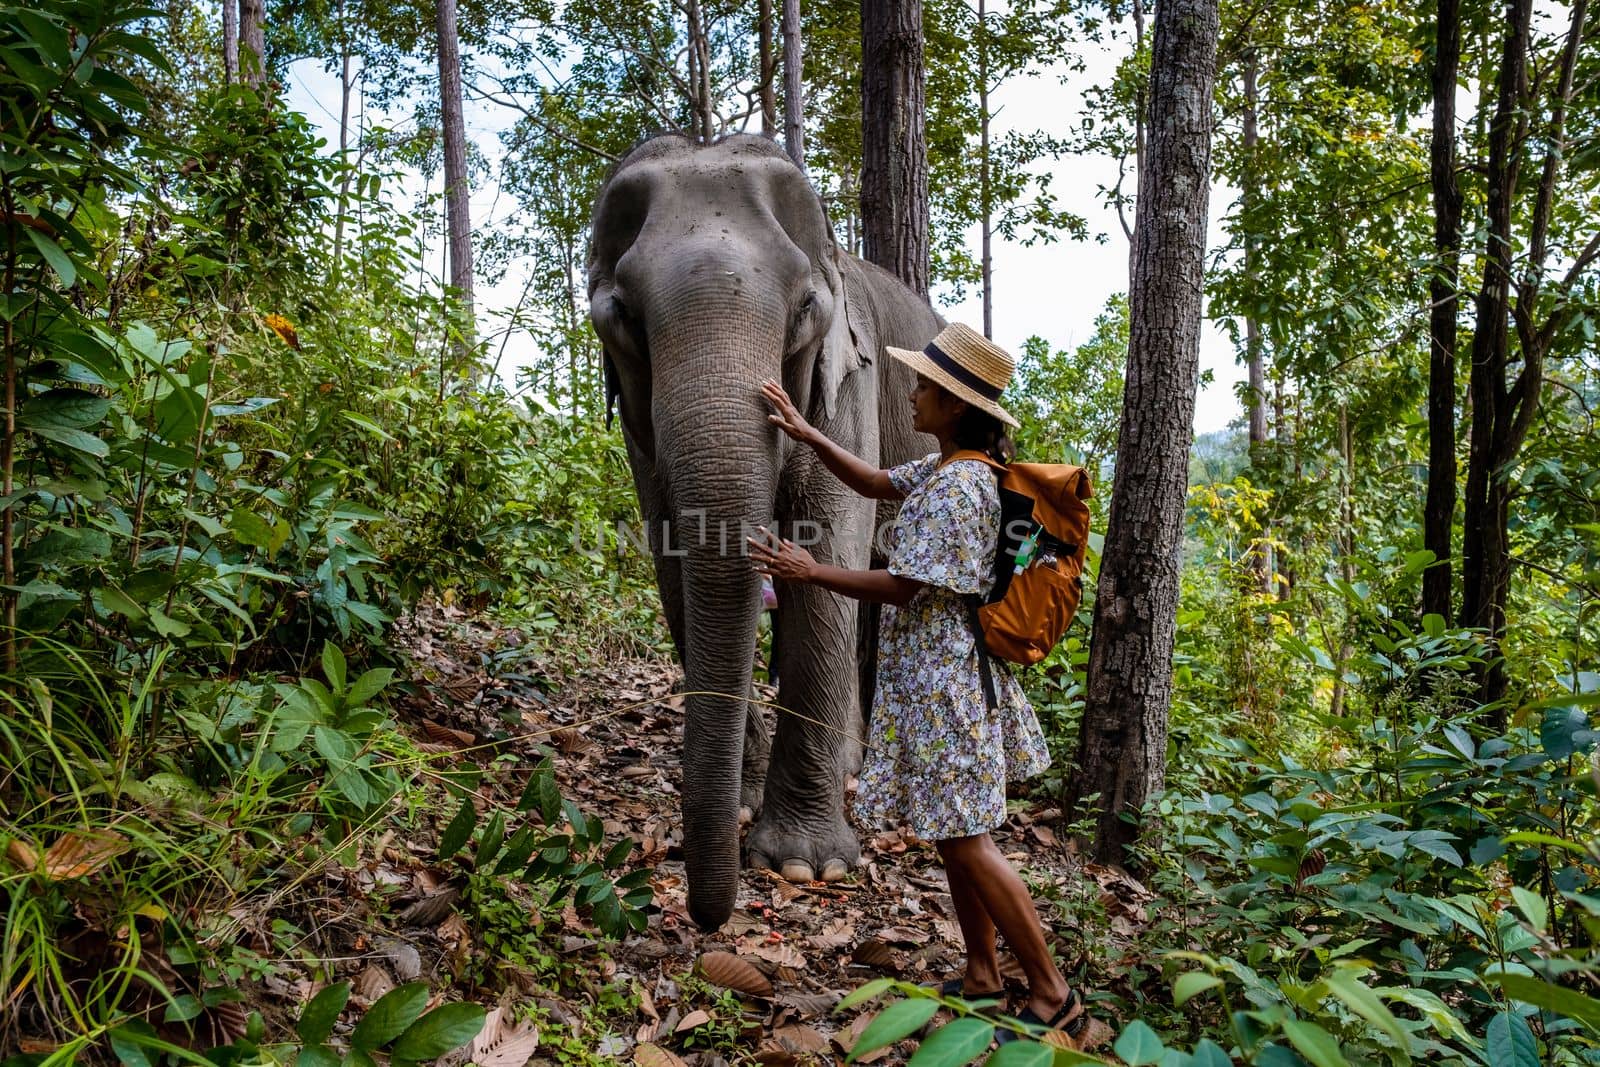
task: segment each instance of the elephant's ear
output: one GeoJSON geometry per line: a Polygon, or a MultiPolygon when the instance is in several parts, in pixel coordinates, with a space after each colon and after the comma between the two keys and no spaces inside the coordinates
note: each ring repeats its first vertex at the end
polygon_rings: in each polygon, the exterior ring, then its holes
{"type": "Polygon", "coordinates": [[[838,394],[845,379],[856,370],[870,363],[872,358],[865,350],[852,320],[855,316],[848,304],[841,255],[836,244],[823,259],[824,271],[833,301],[834,312],[831,324],[823,340],[816,363],[814,396],[819,397],[824,414],[831,419],[836,411],[838,394]]]}

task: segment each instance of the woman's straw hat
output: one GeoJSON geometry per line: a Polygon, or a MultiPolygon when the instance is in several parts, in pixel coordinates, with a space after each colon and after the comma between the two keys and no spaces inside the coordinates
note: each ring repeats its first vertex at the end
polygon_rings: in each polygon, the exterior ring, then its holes
{"type": "Polygon", "coordinates": [[[958,323],[947,325],[921,352],[887,347],[889,354],[935,382],[954,395],[1014,428],[1018,426],[1018,421],[999,406],[998,399],[1013,376],[1016,363],[1007,352],[971,328],[958,323]]]}

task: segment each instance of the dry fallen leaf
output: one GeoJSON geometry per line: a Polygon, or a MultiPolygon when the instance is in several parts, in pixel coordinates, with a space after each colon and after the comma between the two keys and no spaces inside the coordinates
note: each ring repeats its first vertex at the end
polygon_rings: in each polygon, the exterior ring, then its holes
{"type": "Polygon", "coordinates": [[[803,954],[790,944],[783,942],[776,943],[763,943],[741,951],[741,954],[751,955],[775,964],[796,969],[805,969],[807,962],[803,954]]]}
{"type": "Polygon", "coordinates": [[[656,1045],[648,1043],[641,1043],[634,1049],[633,1062],[638,1067],[686,1067],[684,1060],[671,1051],[656,1045]]]}
{"type": "Polygon", "coordinates": [[[696,967],[705,979],[715,985],[763,998],[772,997],[773,988],[769,980],[751,964],[730,953],[717,952],[701,955],[696,967]]]}
{"type": "Polygon", "coordinates": [[[899,954],[882,941],[875,938],[864,942],[853,949],[851,955],[856,962],[882,970],[898,971],[902,969],[903,962],[899,954]]]}
{"type": "Polygon", "coordinates": [[[375,1001],[394,988],[394,983],[384,968],[375,964],[369,964],[358,976],[354,984],[354,991],[370,1002],[375,1001]]]}
{"type": "Polygon", "coordinates": [[[536,1027],[527,1022],[517,1023],[498,1007],[489,1012],[478,1035],[471,1043],[470,1060],[479,1067],[524,1067],[539,1045],[539,1035],[536,1027]]]}
{"type": "Polygon", "coordinates": [[[674,1033],[682,1033],[693,1030],[711,1022],[713,1018],[710,1013],[702,1009],[698,1009],[684,1016],[674,1029],[674,1033]]]}
{"type": "Polygon", "coordinates": [[[43,859],[45,877],[56,881],[80,878],[94,872],[128,848],[127,840],[121,834],[106,830],[69,831],[56,841],[46,852],[43,859]]]}

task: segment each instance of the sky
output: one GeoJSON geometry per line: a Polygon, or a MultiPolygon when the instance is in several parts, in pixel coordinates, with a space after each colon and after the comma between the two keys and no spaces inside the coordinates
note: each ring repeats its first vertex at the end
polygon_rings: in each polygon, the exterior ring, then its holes
{"type": "MultiPolygon", "coordinates": [[[[1058,349],[1072,348],[1088,340],[1108,297],[1127,288],[1129,247],[1113,208],[1097,195],[1098,187],[1115,184],[1117,163],[1109,156],[1073,155],[1051,163],[1059,208],[1085,217],[1090,235],[1104,235],[1106,240],[1064,241],[1028,248],[995,240],[993,248],[994,340],[1016,355],[1026,337],[1038,335],[1058,349]]],[[[1120,55],[1088,41],[1083,47],[1084,70],[1061,80],[1054,74],[1014,78],[992,95],[997,133],[1011,128],[1061,133],[1077,126],[1088,87],[1108,80],[1120,55]]],[[[1215,323],[1206,322],[1201,336],[1201,369],[1214,377],[1196,396],[1195,433],[1219,431],[1242,415],[1234,387],[1244,376],[1231,344],[1215,323]]],[[[339,80],[312,61],[301,61],[289,70],[288,101],[315,123],[330,144],[338,144],[339,80]]],[[[476,296],[486,332],[498,328],[488,320],[495,312],[516,306],[526,273],[515,263],[494,285],[480,281],[476,296]]],[[[501,148],[496,134],[510,122],[510,113],[494,104],[466,102],[467,131],[479,150],[492,157],[501,148]]],[[[474,229],[488,228],[506,219],[516,206],[489,181],[473,190],[471,207],[474,229]]],[[[530,363],[537,353],[530,338],[523,333],[507,337],[499,373],[508,382],[514,381],[516,368],[530,363]]],[[[964,302],[935,305],[947,319],[982,327],[981,295],[975,286],[964,302]]],[[[1215,248],[1223,241],[1219,222],[1234,194],[1224,188],[1212,189],[1209,247],[1215,248]]],[[[428,269],[442,276],[442,246],[429,248],[428,269]]],[[[422,186],[418,178],[402,183],[401,195],[413,194],[422,186]]],[[[977,228],[968,236],[971,247],[978,248],[977,228]]]]}

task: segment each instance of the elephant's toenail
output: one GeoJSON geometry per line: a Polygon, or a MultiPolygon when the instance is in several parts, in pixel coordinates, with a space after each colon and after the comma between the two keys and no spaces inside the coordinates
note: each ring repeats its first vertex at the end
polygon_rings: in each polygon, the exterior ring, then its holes
{"type": "Polygon", "coordinates": [[[741,806],[738,813],[739,826],[745,826],[749,824],[753,821],[753,814],[752,809],[748,806],[741,806]]]}
{"type": "Polygon", "coordinates": [[[841,859],[834,858],[826,862],[819,877],[824,882],[835,882],[844,880],[848,874],[848,865],[841,859]]]}
{"type": "Polygon", "coordinates": [[[811,865],[803,860],[791,859],[783,864],[780,873],[782,877],[791,882],[809,882],[815,880],[815,874],[811,865]]]}

